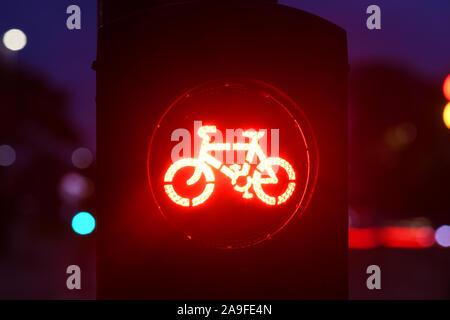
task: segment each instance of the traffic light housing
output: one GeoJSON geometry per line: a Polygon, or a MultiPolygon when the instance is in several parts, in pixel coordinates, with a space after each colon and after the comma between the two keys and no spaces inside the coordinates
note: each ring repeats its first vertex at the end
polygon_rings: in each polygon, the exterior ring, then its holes
{"type": "MultiPolygon", "coordinates": [[[[97,71],[98,141],[97,145],[98,181],[98,298],[205,299],[248,299],[347,298],[347,51],[345,31],[320,17],[270,1],[190,1],[181,3],[159,3],[117,19],[106,19],[99,29],[97,71]],[[287,182],[297,183],[291,201],[279,208],[258,200],[256,179],[253,174],[253,199],[245,199],[232,187],[240,184],[228,183],[229,191],[225,191],[226,179],[210,181],[205,173],[206,184],[214,184],[215,194],[195,210],[191,197],[186,208],[179,208],[165,189],[172,182],[164,179],[173,162],[169,152],[179,142],[172,139],[173,130],[187,129],[195,139],[194,121],[218,129],[279,129],[279,158],[286,160],[297,173],[296,179],[287,178],[287,182]]],[[[223,177],[224,166],[202,165],[203,172],[212,171],[215,177],[223,177]]],[[[115,0],[101,4],[105,13],[114,11],[115,0]]],[[[191,158],[199,159],[193,146],[191,158]]]]}

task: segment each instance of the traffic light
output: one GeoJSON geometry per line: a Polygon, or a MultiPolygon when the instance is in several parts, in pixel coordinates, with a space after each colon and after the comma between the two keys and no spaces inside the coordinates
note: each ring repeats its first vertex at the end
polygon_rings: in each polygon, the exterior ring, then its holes
{"type": "Polygon", "coordinates": [[[97,71],[98,139],[97,151],[98,171],[98,298],[206,299],[311,298],[347,298],[347,81],[348,63],[345,31],[320,17],[270,1],[193,1],[179,3],[159,1],[153,3],[108,1],[100,2],[101,18],[98,43],[97,71]]]}
{"type": "Polygon", "coordinates": [[[264,83],[253,80],[228,78],[204,83],[182,94],[164,113],[155,128],[149,146],[148,166],[149,182],[154,199],[161,213],[190,239],[204,242],[204,244],[226,249],[248,247],[269,239],[280,230],[297,214],[301,214],[307,206],[313,192],[317,176],[318,157],[313,133],[307,120],[297,105],[280,91],[264,83]]]}

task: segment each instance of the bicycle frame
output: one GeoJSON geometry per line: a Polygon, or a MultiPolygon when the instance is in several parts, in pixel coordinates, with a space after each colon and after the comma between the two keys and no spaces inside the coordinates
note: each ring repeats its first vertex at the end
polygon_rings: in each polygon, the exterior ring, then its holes
{"type": "MultiPolygon", "coordinates": [[[[208,134],[216,132],[216,126],[201,126],[198,131],[198,135],[202,138],[202,142],[198,159],[199,160],[215,168],[231,179],[232,184],[235,190],[244,193],[244,198],[250,198],[254,195],[248,192],[253,182],[252,177],[248,176],[250,169],[250,165],[256,155],[259,159],[261,165],[256,169],[267,173],[270,177],[258,179],[260,184],[277,184],[278,180],[272,167],[266,164],[267,157],[259,144],[259,140],[264,136],[265,132],[257,132],[250,130],[243,132],[243,136],[251,139],[249,143],[211,143],[211,138],[208,134]],[[227,166],[208,153],[212,151],[227,151],[231,150],[231,145],[234,151],[247,151],[244,165],[235,164],[227,166]],[[242,176],[247,176],[247,181],[246,185],[242,186],[237,185],[237,179],[242,176]]],[[[188,185],[192,185],[200,179],[202,172],[201,168],[197,167],[192,177],[187,182],[188,185]]]]}

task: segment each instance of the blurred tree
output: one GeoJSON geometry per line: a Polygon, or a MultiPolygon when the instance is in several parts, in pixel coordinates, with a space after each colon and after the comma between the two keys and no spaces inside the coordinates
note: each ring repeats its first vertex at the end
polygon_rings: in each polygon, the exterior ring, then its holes
{"type": "Polygon", "coordinates": [[[51,235],[58,232],[61,221],[60,211],[61,203],[58,187],[61,177],[70,167],[70,153],[79,140],[66,113],[67,97],[62,91],[49,84],[42,77],[34,75],[30,71],[6,64],[0,60],[0,145],[5,144],[11,145],[16,150],[16,161],[10,166],[0,168],[0,255],[13,247],[20,247],[24,244],[13,243],[14,233],[24,234],[27,239],[34,239],[51,235]]]}
{"type": "Polygon", "coordinates": [[[386,62],[373,62],[356,68],[350,74],[350,205],[357,205],[371,206],[386,219],[399,219],[425,216],[437,224],[448,223],[447,215],[450,209],[448,190],[450,179],[450,134],[442,123],[441,117],[444,100],[441,90],[441,84],[429,82],[424,76],[416,74],[405,68],[386,62]]]}

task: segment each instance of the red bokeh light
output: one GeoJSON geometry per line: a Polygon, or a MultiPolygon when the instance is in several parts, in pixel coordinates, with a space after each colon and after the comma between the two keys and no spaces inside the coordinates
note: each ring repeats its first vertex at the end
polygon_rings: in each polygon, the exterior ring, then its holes
{"type": "Polygon", "coordinates": [[[387,247],[408,248],[427,248],[432,246],[434,242],[434,234],[431,228],[423,227],[419,228],[403,227],[385,227],[379,231],[378,236],[381,244],[387,247]]]}
{"type": "Polygon", "coordinates": [[[450,101],[450,73],[445,79],[443,85],[443,93],[446,98],[446,99],[450,101]]]}
{"type": "Polygon", "coordinates": [[[349,248],[360,249],[369,249],[373,248],[377,246],[376,235],[375,231],[373,229],[369,228],[350,228],[349,231],[349,248]]]}
{"type": "Polygon", "coordinates": [[[380,246],[394,248],[416,249],[429,248],[435,243],[434,234],[434,230],[429,227],[406,227],[388,226],[390,227],[376,228],[349,228],[349,249],[372,249],[380,246]]]}

